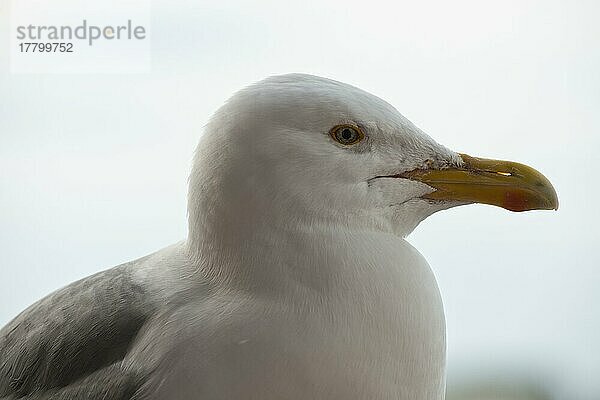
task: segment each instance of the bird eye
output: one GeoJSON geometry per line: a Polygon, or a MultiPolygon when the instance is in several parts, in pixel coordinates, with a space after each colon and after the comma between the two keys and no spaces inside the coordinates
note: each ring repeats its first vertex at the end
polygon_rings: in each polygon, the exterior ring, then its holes
{"type": "Polygon", "coordinates": [[[341,144],[346,146],[353,145],[361,141],[364,137],[364,133],[358,127],[351,125],[338,125],[333,128],[330,132],[331,137],[336,141],[341,144]]]}

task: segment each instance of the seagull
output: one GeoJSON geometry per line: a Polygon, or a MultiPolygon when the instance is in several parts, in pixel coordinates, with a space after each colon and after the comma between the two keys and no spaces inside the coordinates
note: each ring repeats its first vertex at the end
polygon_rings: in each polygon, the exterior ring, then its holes
{"type": "Polygon", "coordinates": [[[552,184],[538,171],[519,163],[478,158],[451,151],[426,135],[384,100],[348,84],[307,74],[289,74],[267,78],[236,93],[210,119],[198,144],[189,181],[187,239],[145,257],[112,268],[65,286],[27,308],[0,331],[0,399],[100,399],[107,400],[186,399],[219,400],[392,399],[441,400],[445,394],[445,319],[438,286],[427,261],[405,238],[420,222],[437,211],[477,202],[516,211],[558,209],[558,199],[552,184]]]}

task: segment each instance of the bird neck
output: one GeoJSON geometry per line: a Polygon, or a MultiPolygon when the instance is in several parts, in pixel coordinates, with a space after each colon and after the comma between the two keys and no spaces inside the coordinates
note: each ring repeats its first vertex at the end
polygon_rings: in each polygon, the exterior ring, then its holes
{"type": "Polygon", "coordinates": [[[255,291],[271,291],[284,292],[288,296],[299,287],[322,293],[337,293],[341,290],[364,290],[356,286],[377,285],[382,276],[373,271],[378,270],[398,275],[397,260],[406,253],[416,257],[421,264],[414,267],[429,269],[426,263],[408,242],[392,234],[363,227],[337,223],[296,220],[291,222],[278,218],[276,214],[263,215],[257,218],[257,212],[245,215],[223,213],[227,206],[209,212],[203,213],[200,221],[189,231],[188,250],[195,263],[209,280],[228,287],[241,287],[255,291]]]}

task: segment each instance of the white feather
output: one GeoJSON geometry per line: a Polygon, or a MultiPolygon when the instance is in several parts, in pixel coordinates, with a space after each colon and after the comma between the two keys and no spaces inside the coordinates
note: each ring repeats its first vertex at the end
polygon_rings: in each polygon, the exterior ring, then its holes
{"type": "Polygon", "coordinates": [[[437,211],[457,204],[430,203],[418,197],[434,190],[421,183],[400,179],[370,179],[429,165],[441,167],[461,164],[461,157],[432,140],[381,99],[349,85],[314,76],[295,74],[269,78],[239,92],[213,116],[198,146],[189,183],[189,237],[186,243],[170,249],[164,259],[181,261],[176,266],[160,261],[160,254],[140,268],[137,277],[145,285],[153,285],[166,303],[176,297],[181,305],[155,318],[136,344],[125,362],[138,365],[152,361],[155,372],[144,393],[155,399],[413,399],[442,399],[444,395],[445,337],[443,308],[434,276],[424,258],[404,239],[420,221],[437,211]],[[353,122],[365,130],[366,140],[350,148],[338,145],[327,135],[332,126],[353,122]]]}

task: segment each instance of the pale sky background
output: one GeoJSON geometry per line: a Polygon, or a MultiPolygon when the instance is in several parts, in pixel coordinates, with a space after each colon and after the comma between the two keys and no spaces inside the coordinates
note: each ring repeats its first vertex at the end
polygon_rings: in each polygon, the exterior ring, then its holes
{"type": "Polygon", "coordinates": [[[476,375],[497,379],[528,376],[552,391],[557,399],[598,399],[600,395],[600,267],[596,252],[600,235],[598,156],[600,148],[600,1],[355,1],[244,2],[161,0],[152,2],[152,73],[144,74],[15,75],[9,73],[6,0],[0,0],[0,155],[0,326],[43,295],[76,279],[141,256],[186,237],[186,183],[193,149],[210,114],[236,90],[268,75],[291,72],[313,73],[353,84],[382,97],[438,141],[455,150],[474,155],[526,162],[546,174],[557,188],[561,204],[558,212],[513,213],[487,206],[468,206],[440,213],[425,221],[409,239],[426,257],[437,275],[445,305],[448,325],[449,385],[476,375]]]}

